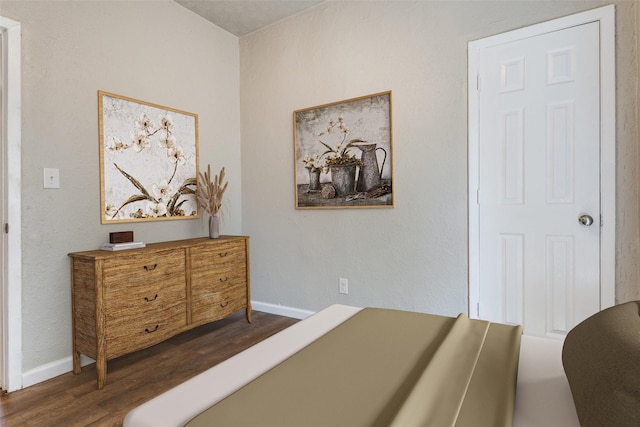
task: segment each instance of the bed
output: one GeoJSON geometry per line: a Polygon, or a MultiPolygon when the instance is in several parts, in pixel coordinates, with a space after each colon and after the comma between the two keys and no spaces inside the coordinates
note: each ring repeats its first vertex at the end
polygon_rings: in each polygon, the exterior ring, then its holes
{"type": "MultiPolygon", "coordinates": [[[[481,418],[487,418],[488,425],[510,425],[511,419],[516,427],[558,426],[569,427],[579,426],[561,363],[562,342],[520,335],[519,329],[503,329],[497,341],[504,341],[507,347],[517,345],[516,351],[506,355],[500,350],[484,355],[480,349],[476,356],[463,358],[461,368],[452,369],[445,367],[461,354],[474,353],[473,348],[458,352],[429,356],[441,364],[424,370],[417,378],[398,404],[389,411],[368,408],[367,398],[355,390],[338,398],[326,385],[317,387],[319,391],[336,398],[335,405],[343,402],[356,409],[359,419],[353,423],[363,425],[407,425],[417,419],[426,425],[479,426],[481,418]],[[429,410],[425,413],[424,395],[434,395],[437,411],[429,410]],[[498,382],[497,389],[489,392],[484,384],[498,382]],[[476,366],[487,365],[482,374],[475,374],[476,366]],[[442,401],[442,395],[456,395],[452,400],[442,401]],[[444,420],[429,418],[435,414],[448,417],[444,420]],[[472,400],[464,394],[474,394],[480,398],[472,400]],[[499,363],[491,362],[498,355],[503,358],[499,363]],[[460,377],[459,373],[468,371],[472,374],[460,377]]],[[[224,425],[253,425],[249,418],[242,421],[223,418],[233,411],[233,404],[243,407],[244,403],[227,403],[237,395],[276,396],[281,393],[264,393],[264,387],[273,387],[280,379],[262,384],[264,378],[290,364],[319,342],[332,341],[339,344],[344,337],[335,337],[337,331],[349,329],[347,325],[359,322],[371,310],[341,305],[332,305],[132,410],[124,419],[124,427],[224,425]],[[208,412],[213,418],[203,418],[208,412]],[[225,405],[232,407],[225,411],[225,405]]],[[[446,323],[448,329],[461,328],[464,332],[458,337],[441,339],[450,341],[451,347],[474,345],[467,342],[478,341],[469,331],[478,329],[483,341],[494,334],[486,322],[470,320],[464,317],[452,318],[434,316],[437,322],[446,323]]],[[[260,425],[283,425],[277,417],[271,423],[267,421],[272,414],[260,405],[271,408],[271,401],[258,398],[250,404],[259,409],[260,425]]],[[[331,425],[353,425],[352,421],[337,423],[329,417],[340,412],[330,405],[321,411],[331,425]]],[[[337,358],[339,354],[325,346],[324,360],[337,358]]],[[[306,426],[320,425],[313,416],[307,418],[306,426]]],[[[367,390],[369,386],[365,375],[356,382],[366,385],[360,390],[367,390]]],[[[301,406],[302,401],[290,401],[289,409],[301,406]]],[[[408,336],[405,327],[397,330],[397,336],[408,336]]],[[[383,316],[380,324],[388,323],[384,315],[374,312],[373,316],[383,316]]],[[[374,367],[370,377],[380,374],[374,367]]],[[[292,415],[292,426],[300,422],[292,415]]],[[[295,364],[289,375],[295,377],[295,364]]],[[[497,332],[504,324],[492,329],[497,332]]],[[[344,389],[344,384],[332,389],[344,389]]],[[[390,394],[390,401],[398,400],[390,394]]],[[[381,393],[375,392],[371,396],[376,397],[381,393]]],[[[361,360],[361,355],[356,355],[356,360],[361,360]]],[[[378,363],[386,363],[383,357],[378,363]]]]}

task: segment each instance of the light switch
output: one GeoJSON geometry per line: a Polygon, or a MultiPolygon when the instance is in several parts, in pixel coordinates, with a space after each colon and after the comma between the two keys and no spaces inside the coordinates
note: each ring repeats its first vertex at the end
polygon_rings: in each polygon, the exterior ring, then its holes
{"type": "Polygon", "coordinates": [[[44,168],[44,188],[49,189],[55,189],[60,188],[60,184],[59,169],[55,168],[44,168]]]}

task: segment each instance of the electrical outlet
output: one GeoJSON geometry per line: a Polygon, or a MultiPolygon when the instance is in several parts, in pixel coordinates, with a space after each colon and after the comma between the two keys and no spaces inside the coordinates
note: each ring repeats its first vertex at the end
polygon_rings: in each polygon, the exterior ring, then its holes
{"type": "Polygon", "coordinates": [[[344,278],[339,278],[339,293],[342,294],[348,294],[348,279],[344,278]]]}

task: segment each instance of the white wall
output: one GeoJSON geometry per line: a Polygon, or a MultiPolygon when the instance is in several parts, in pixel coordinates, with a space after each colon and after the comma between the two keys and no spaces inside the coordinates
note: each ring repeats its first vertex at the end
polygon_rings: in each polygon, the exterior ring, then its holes
{"type": "Polygon", "coordinates": [[[149,242],[179,239],[207,235],[206,220],[198,219],[101,226],[97,90],[102,90],[198,114],[201,170],[210,162],[214,171],[225,165],[230,185],[225,197],[227,209],[222,233],[238,235],[241,231],[241,206],[239,74],[239,44],[237,38],[169,0],[143,1],[4,1],[0,3],[0,14],[22,23],[22,106],[22,121],[23,365],[26,375],[37,377],[39,369],[71,369],[71,313],[69,260],[66,253],[97,248],[112,231],[134,230],[136,240],[149,242]],[[43,167],[60,168],[60,190],[43,190],[43,167]]]}
{"type": "MultiPolygon", "coordinates": [[[[243,209],[243,231],[252,237],[252,299],[314,311],[336,301],[361,306],[373,305],[451,315],[467,311],[467,41],[600,6],[606,2],[478,1],[399,1],[377,2],[327,2],[292,18],[241,38],[241,74],[243,209]],[[294,196],[292,111],[387,90],[393,90],[394,189],[396,204],[395,209],[345,210],[295,210],[294,196]],[[338,295],[338,276],[350,279],[350,295],[338,295]]],[[[617,295],[619,301],[639,298],[637,262],[638,256],[638,214],[635,25],[635,3],[620,1],[617,5],[618,168],[617,295]]]]}
{"type": "MultiPolygon", "coordinates": [[[[486,2],[482,1],[450,2],[330,2],[239,40],[169,0],[141,1],[0,1],[0,14],[23,23],[23,162],[23,367],[30,373],[64,360],[70,370],[71,326],[68,252],[96,248],[112,231],[134,230],[137,239],[149,242],[205,235],[205,221],[195,220],[100,226],[97,101],[99,89],[199,114],[201,166],[226,167],[230,184],[223,233],[251,235],[252,299],[314,311],[333,302],[403,308],[445,314],[467,311],[466,155],[466,53],[467,41],[601,5],[606,2],[486,2]],[[392,89],[393,95],[396,208],[363,210],[294,210],[293,143],[293,110],[392,89]],[[42,190],[42,167],[60,168],[62,189],[42,190]],[[350,278],[350,296],[339,296],[337,277],[350,278]]],[[[618,153],[617,301],[638,299],[638,244],[636,4],[617,1],[618,153]]]]}

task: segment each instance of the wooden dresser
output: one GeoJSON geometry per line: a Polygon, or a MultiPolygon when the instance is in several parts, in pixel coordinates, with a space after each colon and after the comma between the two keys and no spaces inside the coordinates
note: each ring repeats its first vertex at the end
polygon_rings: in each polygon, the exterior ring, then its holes
{"type": "Polygon", "coordinates": [[[72,314],[73,318],[73,373],[80,373],[80,354],[84,354],[96,360],[98,390],[105,386],[107,361],[125,354],[154,345],[191,328],[223,318],[241,309],[246,309],[246,319],[251,322],[249,259],[249,238],[242,236],[222,236],[218,239],[200,238],[150,244],[143,248],[112,252],[100,250],[71,253],[72,314]]]}

